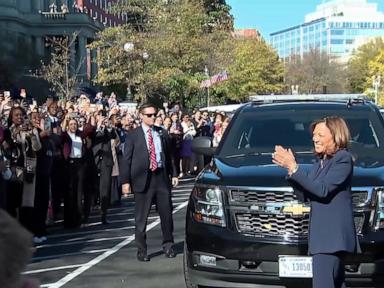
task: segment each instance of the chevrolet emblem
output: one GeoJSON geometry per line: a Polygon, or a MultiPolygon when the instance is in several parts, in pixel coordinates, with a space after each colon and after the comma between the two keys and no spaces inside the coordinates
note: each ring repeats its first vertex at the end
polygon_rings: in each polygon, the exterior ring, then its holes
{"type": "Polygon", "coordinates": [[[299,216],[310,212],[310,207],[307,207],[302,204],[292,204],[294,205],[286,206],[284,207],[282,211],[285,213],[289,213],[296,216],[299,216]]]}
{"type": "Polygon", "coordinates": [[[272,229],[272,225],[268,223],[264,224],[263,223],[263,227],[267,229],[267,230],[271,230],[272,229]]]}

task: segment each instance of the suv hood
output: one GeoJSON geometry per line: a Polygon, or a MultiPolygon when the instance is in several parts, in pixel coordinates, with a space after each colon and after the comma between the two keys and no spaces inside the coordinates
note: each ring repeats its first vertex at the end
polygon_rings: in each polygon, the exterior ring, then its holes
{"type": "MultiPolygon", "coordinates": [[[[263,157],[255,157],[255,161],[244,160],[242,159],[225,159],[214,157],[211,162],[202,172],[197,179],[197,182],[214,185],[235,186],[277,187],[288,186],[288,182],[286,180],[287,170],[271,163],[271,157],[261,156],[263,157]],[[252,165],[248,164],[252,162],[252,165]]],[[[357,187],[372,186],[384,186],[384,166],[372,168],[364,168],[355,166],[352,185],[357,187]]],[[[314,158],[306,164],[300,164],[304,169],[309,170],[315,160],[314,158]]]]}

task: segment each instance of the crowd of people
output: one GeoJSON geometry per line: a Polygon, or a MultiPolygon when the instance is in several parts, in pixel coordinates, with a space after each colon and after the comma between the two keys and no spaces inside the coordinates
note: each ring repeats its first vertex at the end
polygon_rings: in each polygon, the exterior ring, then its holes
{"type": "MultiPolygon", "coordinates": [[[[125,141],[129,131],[141,125],[139,110],[134,108],[126,108],[118,102],[115,94],[105,95],[100,91],[93,99],[82,94],[69,100],[60,100],[48,97],[40,106],[34,101],[25,97],[13,98],[4,90],[0,95],[0,208],[5,210],[16,219],[34,235],[33,241],[38,244],[47,240],[47,225],[57,220],[63,220],[64,228],[74,228],[87,224],[91,209],[99,209],[101,224],[108,224],[107,213],[110,206],[119,204],[122,197],[122,186],[120,174],[125,141]]],[[[204,164],[192,151],[191,145],[193,137],[204,136],[212,137],[214,146],[218,144],[230,120],[224,113],[194,110],[189,113],[183,110],[179,103],[165,104],[155,112],[155,125],[164,128],[169,134],[178,177],[186,177],[197,174],[204,164]]]]}

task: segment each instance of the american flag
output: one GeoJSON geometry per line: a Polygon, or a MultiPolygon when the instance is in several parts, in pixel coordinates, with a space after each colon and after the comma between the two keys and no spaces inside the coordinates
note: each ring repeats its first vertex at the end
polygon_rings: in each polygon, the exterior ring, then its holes
{"type": "Polygon", "coordinates": [[[200,88],[206,88],[210,87],[215,84],[226,80],[229,78],[228,74],[226,71],[222,71],[210,77],[212,78],[205,80],[201,81],[200,88]]]}

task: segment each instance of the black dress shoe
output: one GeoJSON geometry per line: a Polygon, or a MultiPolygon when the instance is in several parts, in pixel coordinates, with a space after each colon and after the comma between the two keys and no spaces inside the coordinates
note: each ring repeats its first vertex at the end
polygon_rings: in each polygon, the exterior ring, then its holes
{"type": "Polygon", "coordinates": [[[173,258],[176,257],[176,254],[172,247],[171,248],[164,250],[165,257],[169,258],[173,258]]]}
{"type": "Polygon", "coordinates": [[[101,220],[102,224],[105,225],[109,224],[109,221],[108,223],[106,215],[102,215],[101,220]]]}
{"type": "Polygon", "coordinates": [[[150,259],[145,251],[138,251],[137,254],[137,260],[142,262],[146,262],[150,261],[150,259]]]}

